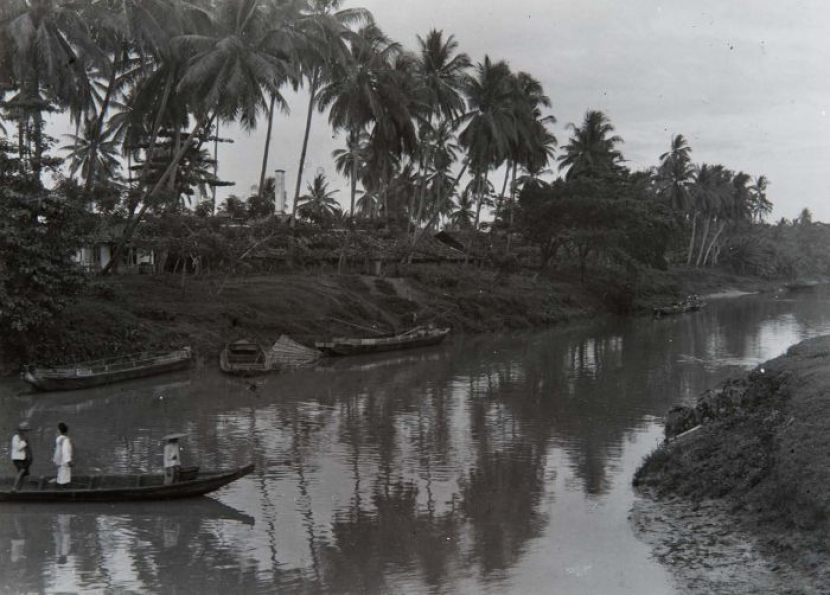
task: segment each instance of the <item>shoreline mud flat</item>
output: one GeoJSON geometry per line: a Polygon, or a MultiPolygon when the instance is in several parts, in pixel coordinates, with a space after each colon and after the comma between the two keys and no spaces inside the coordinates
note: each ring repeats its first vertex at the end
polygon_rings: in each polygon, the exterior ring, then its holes
{"type": "Polygon", "coordinates": [[[681,498],[660,501],[647,493],[637,497],[628,519],[637,538],[651,547],[653,556],[670,571],[678,595],[747,595],[797,595],[830,593],[830,576],[807,563],[795,564],[785,552],[777,553],[764,543],[764,538],[747,530],[739,519],[733,518],[725,501],[709,500],[695,503],[681,498]]]}
{"type": "Polygon", "coordinates": [[[675,407],[666,417],[666,435],[670,440],[648,455],[634,477],[634,487],[640,494],[628,517],[638,538],[651,546],[653,555],[670,569],[680,594],[791,593],[830,594],[830,406],[830,335],[804,341],[790,348],[786,354],[757,366],[754,370],[705,392],[694,407],[675,407]]]}

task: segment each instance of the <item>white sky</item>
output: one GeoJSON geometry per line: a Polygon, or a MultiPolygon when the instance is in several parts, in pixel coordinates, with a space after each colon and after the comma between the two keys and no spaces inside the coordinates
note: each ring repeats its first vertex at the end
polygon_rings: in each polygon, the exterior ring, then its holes
{"type": "MultiPolygon", "coordinates": [[[[773,219],[796,217],[805,206],[813,212],[814,220],[830,221],[830,176],[824,176],[830,161],[830,2],[823,0],[788,1],[758,0],[512,0],[346,0],[344,7],[363,6],[372,12],[382,30],[409,49],[416,49],[416,37],[436,28],[453,35],[475,64],[487,55],[508,61],[514,71],[525,70],[540,80],[553,103],[552,113],[559,121],[554,131],[562,145],[568,140],[567,122],[579,123],[588,109],[604,110],[626,142],[622,148],[632,170],[654,165],[674,134],[681,133],[689,139],[695,162],[719,163],[754,176],[765,174],[771,181],[769,195],[775,206],[773,219]]],[[[265,134],[265,122],[253,134],[235,133],[236,144],[220,146],[220,177],[237,182],[234,188],[220,190],[220,198],[231,192],[244,195],[258,180],[265,134]]],[[[289,202],[293,194],[308,96],[302,90],[295,96],[290,94],[291,116],[279,115],[275,122],[269,169],[285,168],[289,202]]],[[[341,204],[348,203],[347,183],[336,175],[330,152],[344,143],[334,138],[325,116],[315,112],[304,183],[321,168],[340,193],[341,204]]]]}

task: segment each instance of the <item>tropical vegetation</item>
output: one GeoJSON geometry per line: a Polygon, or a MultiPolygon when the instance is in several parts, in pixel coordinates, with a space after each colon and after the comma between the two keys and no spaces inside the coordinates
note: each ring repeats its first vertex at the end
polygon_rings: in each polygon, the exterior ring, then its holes
{"type": "Polygon", "coordinates": [[[52,316],[75,285],[65,273],[75,251],[105,228],[113,253],[99,273],[113,273],[131,248],[153,249],[170,256],[158,260],[185,273],[226,268],[223,274],[251,269],[239,265],[258,249],[296,258],[298,237],[340,229],[321,244],[336,243],[341,273],[362,243],[354,238],[377,231],[407,238],[409,263],[424,235],[441,229],[466,233],[465,253],[471,254],[475,235],[489,234],[489,254],[476,254],[475,263],[510,260],[517,271],[527,267],[547,274],[573,267],[583,279],[591,266],[633,279],[647,268],[728,266],[737,271],[775,277],[830,269],[830,261],[817,246],[826,233],[805,217],[770,227],[769,180],[717,164],[695,163],[686,137],[677,133],[651,170],[633,171],[626,166],[622,140],[605,112],[589,109],[581,123],[567,125],[570,136],[558,150],[551,99],[535,74],[513,70],[507,60],[488,56],[470,58],[453,35],[434,28],[417,37],[414,51],[389,37],[366,9],[343,7],[340,0],[8,0],[0,6],[0,132],[2,136],[2,212],[8,240],[2,247],[23,260],[6,259],[1,269],[5,304],[0,323],[20,330],[32,323],[19,317],[26,310],[36,320],[38,307],[16,298],[34,290],[62,296],[42,309],[52,316]],[[309,95],[290,214],[273,212],[274,181],[267,176],[271,138],[287,111],[286,92],[303,88],[309,95]],[[259,183],[246,199],[232,193],[217,205],[216,189],[232,183],[218,179],[219,145],[237,130],[250,130],[267,126],[259,183]],[[347,205],[343,210],[323,174],[303,180],[310,129],[320,112],[343,144],[332,156],[333,168],[348,180],[347,205]],[[59,140],[48,135],[46,113],[66,112],[75,130],[59,140]],[[23,236],[43,238],[42,248],[23,252],[23,236]],[[41,286],[20,281],[28,271],[41,286]],[[80,221],[95,228],[80,233],[80,221]],[[212,267],[180,264],[210,262],[212,267]]]}

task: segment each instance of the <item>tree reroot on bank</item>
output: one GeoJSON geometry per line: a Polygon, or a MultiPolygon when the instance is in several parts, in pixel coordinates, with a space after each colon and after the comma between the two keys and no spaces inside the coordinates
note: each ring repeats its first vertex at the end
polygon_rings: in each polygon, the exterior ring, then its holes
{"type": "Polygon", "coordinates": [[[704,394],[695,407],[674,408],[666,418],[667,441],[647,457],[632,481],[639,490],[657,499],[667,501],[677,497],[694,504],[720,499],[737,523],[758,539],[770,554],[816,578],[830,579],[830,565],[826,561],[830,546],[830,383],[830,335],[806,341],[790,348],[786,354],[763,364],[742,378],[731,380],[704,394]]]}

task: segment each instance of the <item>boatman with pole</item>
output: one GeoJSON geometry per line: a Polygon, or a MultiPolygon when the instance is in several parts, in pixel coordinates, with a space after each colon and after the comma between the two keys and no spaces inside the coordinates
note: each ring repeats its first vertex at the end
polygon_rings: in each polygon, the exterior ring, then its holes
{"type": "Polygon", "coordinates": [[[25,422],[21,422],[18,426],[11,443],[11,459],[18,473],[13,490],[17,491],[25,477],[29,475],[29,469],[32,463],[32,451],[29,443],[28,436],[29,425],[25,422]]]}
{"type": "Polygon", "coordinates": [[[164,469],[165,473],[164,480],[164,485],[169,485],[178,481],[181,468],[181,461],[179,439],[187,435],[183,433],[173,433],[163,437],[162,440],[165,443],[163,456],[164,460],[164,469]]]}

